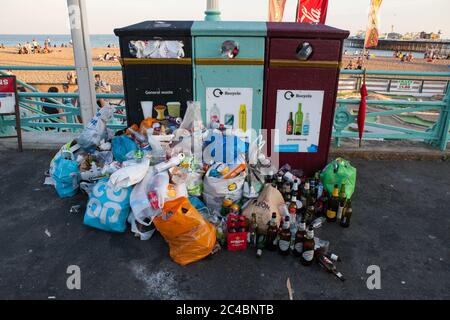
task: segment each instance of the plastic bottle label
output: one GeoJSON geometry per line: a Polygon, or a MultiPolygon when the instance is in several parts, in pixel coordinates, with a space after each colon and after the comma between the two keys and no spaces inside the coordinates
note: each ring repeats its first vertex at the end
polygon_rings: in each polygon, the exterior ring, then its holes
{"type": "Polygon", "coordinates": [[[307,250],[302,253],[302,256],[305,261],[312,261],[314,256],[314,250],[307,250]]]}
{"type": "Polygon", "coordinates": [[[288,250],[290,246],[290,242],[285,240],[279,240],[279,243],[278,244],[281,251],[286,251],[288,250]]]}
{"type": "Polygon", "coordinates": [[[336,217],[336,211],[331,210],[327,210],[326,214],[328,218],[332,219],[336,217]]]}
{"type": "Polygon", "coordinates": [[[342,218],[343,208],[344,207],[339,206],[337,213],[337,219],[341,220],[340,219],[342,218]]]}

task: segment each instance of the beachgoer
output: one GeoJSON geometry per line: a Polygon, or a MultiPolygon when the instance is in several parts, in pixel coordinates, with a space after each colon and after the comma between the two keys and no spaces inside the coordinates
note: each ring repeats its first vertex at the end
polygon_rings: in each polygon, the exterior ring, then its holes
{"type": "Polygon", "coordinates": [[[111,56],[109,52],[107,52],[104,56],[104,60],[106,61],[110,60],[111,56]]]}
{"type": "Polygon", "coordinates": [[[356,64],[356,66],[357,64],[356,69],[361,70],[362,70],[363,66],[363,61],[362,57],[358,57],[356,64]]]}
{"type": "Polygon", "coordinates": [[[33,53],[37,53],[39,50],[39,46],[38,42],[34,39],[32,41],[32,45],[33,53]]]}
{"type": "Polygon", "coordinates": [[[106,81],[102,80],[100,74],[96,74],[95,77],[95,87],[96,89],[99,88],[105,92],[109,92],[111,91],[110,86],[106,81]]]}
{"type": "Polygon", "coordinates": [[[345,69],[350,70],[352,70],[354,66],[353,65],[353,59],[350,59],[350,60],[346,67],[345,68],[345,69]]]}
{"type": "Polygon", "coordinates": [[[77,79],[76,75],[74,71],[69,71],[66,76],[69,84],[75,84],[77,83],[77,79]]]}
{"type": "Polygon", "coordinates": [[[347,55],[348,53],[348,51],[346,49],[344,52],[344,55],[347,55]]]}
{"type": "Polygon", "coordinates": [[[112,61],[118,61],[118,57],[115,52],[114,54],[113,52],[113,56],[111,58],[112,61]]]}
{"type": "MultiPolygon", "coordinates": [[[[63,104],[69,105],[73,105],[73,99],[71,98],[63,98],[62,101],[63,104]]],[[[69,93],[69,85],[68,83],[64,83],[62,87],[64,92],[65,93],[69,93]]]]}
{"type": "Polygon", "coordinates": [[[49,37],[47,37],[46,41],[49,47],[51,47],[51,42],[49,37]]]}
{"type": "MultiPolygon", "coordinates": [[[[56,114],[60,113],[60,110],[57,108],[47,106],[43,106],[42,108],[45,113],[50,114],[56,114]]],[[[49,93],[58,93],[59,91],[57,87],[50,87],[48,90],[49,93]]],[[[41,101],[50,104],[55,104],[55,102],[48,98],[41,98],[41,101]]],[[[56,119],[55,118],[53,119],[48,119],[49,121],[54,123],[56,119]]],[[[45,131],[53,130],[53,129],[47,127],[46,126],[45,131]]]]}

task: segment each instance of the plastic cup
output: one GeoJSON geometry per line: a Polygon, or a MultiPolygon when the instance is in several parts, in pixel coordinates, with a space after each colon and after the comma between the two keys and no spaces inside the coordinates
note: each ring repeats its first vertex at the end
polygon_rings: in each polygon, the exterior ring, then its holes
{"type": "Polygon", "coordinates": [[[180,113],[181,103],[179,102],[169,102],[166,104],[168,109],[168,113],[170,117],[176,118],[180,117],[180,113]]]}
{"type": "Polygon", "coordinates": [[[141,101],[141,105],[143,112],[144,119],[146,118],[150,118],[152,117],[153,101],[141,101]]]}

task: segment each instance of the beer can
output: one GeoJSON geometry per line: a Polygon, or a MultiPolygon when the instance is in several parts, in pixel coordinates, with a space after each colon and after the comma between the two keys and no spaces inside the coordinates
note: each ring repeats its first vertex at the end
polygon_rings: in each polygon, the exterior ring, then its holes
{"type": "Polygon", "coordinates": [[[228,126],[233,126],[234,124],[234,115],[232,114],[225,114],[225,122],[224,124],[228,126]]]}

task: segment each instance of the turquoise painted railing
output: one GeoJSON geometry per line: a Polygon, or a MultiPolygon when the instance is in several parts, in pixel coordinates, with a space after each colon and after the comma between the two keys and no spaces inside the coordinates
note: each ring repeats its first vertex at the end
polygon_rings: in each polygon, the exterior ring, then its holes
{"type": "MultiPolygon", "coordinates": [[[[449,139],[450,107],[450,88],[447,88],[446,93],[442,100],[424,101],[412,101],[405,99],[379,100],[367,100],[368,109],[366,117],[364,139],[395,139],[422,140],[445,151],[449,139]],[[419,125],[413,121],[406,121],[401,117],[414,118],[419,112],[430,111],[431,118],[435,118],[419,125]],[[380,121],[381,117],[389,117],[395,120],[384,123],[380,121]]],[[[81,131],[82,125],[79,121],[80,114],[79,109],[71,104],[64,104],[55,99],[74,99],[78,98],[78,93],[53,93],[41,92],[18,79],[18,83],[31,92],[19,92],[19,102],[22,117],[21,122],[23,129],[27,131],[41,131],[52,129],[59,131],[81,131]],[[60,109],[60,114],[46,114],[42,109],[43,106],[60,109]],[[42,102],[41,98],[46,98],[50,102],[42,102]]],[[[356,112],[360,99],[337,99],[337,107],[334,122],[333,138],[338,147],[342,138],[358,138],[356,127],[356,112]]],[[[372,70],[366,72],[366,76],[379,75],[390,77],[410,77],[450,79],[450,72],[429,72],[372,70]]],[[[4,70],[65,71],[72,71],[76,68],[72,66],[0,66],[0,74],[5,74],[4,70]]],[[[118,103],[118,112],[109,127],[116,129],[125,128],[125,108],[122,103],[118,103]]],[[[10,117],[0,117],[0,134],[5,134],[14,127],[14,120],[10,117]]],[[[97,98],[110,99],[112,104],[123,101],[124,97],[123,93],[113,93],[109,94],[97,94],[97,98]]],[[[365,73],[360,70],[341,70],[341,78],[348,76],[361,76],[365,73]]],[[[121,66],[96,66],[93,71],[121,71],[121,66]]],[[[404,97],[408,93],[397,93],[404,97]]]]}
{"type": "MultiPolygon", "coordinates": [[[[44,131],[48,130],[78,132],[83,128],[81,121],[81,116],[79,108],[73,105],[72,101],[78,98],[78,93],[55,93],[41,92],[29,84],[17,79],[18,86],[22,86],[30,92],[18,92],[21,115],[21,126],[24,131],[44,131]],[[48,114],[43,111],[43,107],[58,109],[60,113],[54,114],[48,114]],[[62,103],[63,99],[71,103],[62,103]]],[[[111,129],[122,129],[126,127],[125,122],[126,121],[125,108],[122,102],[125,96],[122,93],[96,94],[98,99],[109,99],[111,104],[117,106],[114,118],[108,125],[111,129]]],[[[5,70],[12,71],[20,70],[31,71],[72,71],[76,70],[74,66],[0,66],[0,74],[8,74],[5,70]]],[[[13,129],[15,122],[14,118],[10,116],[0,116],[0,135],[9,135],[13,129]]],[[[121,71],[121,66],[96,66],[93,71],[121,71]]]]}
{"type": "MultiPolygon", "coordinates": [[[[408,92],[397,92],[397,96],[390,100],[367,100],[367,108],[365,126],[364,139],[381,139],[422,140],[445,151],[449,138],[450,108],[450,88],[447,88],[442,100],[419,101],[417,96],[408,96],[408,92]],[[425,111],[432,111],[425,115],[432,120],[419,121],[418,114],[425,111]]],[[[335,113],[333,133],[335,144],[339,147],[341,138],[357,138],[357,111],[360,101],[359,99],[341,99],[337,99],[337,108],[335,113]]],[[[347,75],[357,75],[362,76],[366,73],[366,80],[372,75],[381,75],[389,77],[402,77],[439,78],[448,81],[450,77],[450,72],[430,72],[369,70],[365,72],[361,70],[341,70],[341,79],[347,75]]]]}

